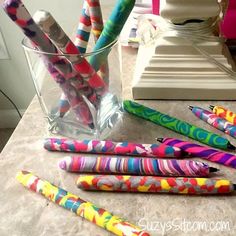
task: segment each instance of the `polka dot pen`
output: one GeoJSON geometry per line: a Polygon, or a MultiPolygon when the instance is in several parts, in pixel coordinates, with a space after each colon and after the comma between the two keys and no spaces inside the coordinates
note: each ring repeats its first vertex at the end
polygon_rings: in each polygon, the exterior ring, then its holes
{"type": "Polygon", "coordinates": [[[183,121],[165,114],[158,111],[132,101],[127,100],[123,102],[124,108],[126,111],[134,115],[157,124],[188,137],[213,147],[221,149],[226,149],[235,150],[235,147],[226,139],[218,135],[183,121]]]}
{"type": "Polygon", "coordinates": [[[71,172],[84,173],[92,173],[115,174],[147,175],[168,176],[208,176],[211,172],[215,172],[218,170],[216,168],[210,167],[206,164],[190,160],[160,159],[149,158],[121,157],[90,157],[74,156],[72,157],[68,156],[59,162],[59,167],[64,170],[71,172]]]}
{"type": "Polygon", "coordinates": [[[99,226],[116,235],[121,236],[149,236],[149,233],[145,232],[138,227],[119,217],[114,215],[102,208],[95,206],[93,203],[86,201],[75,195],[66,191],[66,190],[59,188],[47,181],[43,180],[29,172],[25,171],[22,171],[17,174],[17,180],[26,187],[35,192],[39,193],[46,198],[64,208],[73,212],[77,215],[99,226]]]}
{"type": "Polygon", "coordinates": [[[222,118],[219,117],[215,114],[199,107],[197,107],[189,106],[189,108],[195,116],[209,124],[215,128],[224,132],[232,137],[236,138],[236,126],[231,124],[231,123],[222,118]]]}
{"type": "Polygon", "coordinates": [[[130,176],[118,175],[114,176],[108,175],[86,175],[78,177],[76,183],[79,188],[84,190],[93,191],[98,191],[131,192],[158,193],[181,194],[201,195],[214,194],[228,194],[234,192],[236,189],[236,185],[232,184],[229,180],[223,179],[196,178],[178,177],[179,178],[169,177],[143,176],[130,176]]]}
{"type": "Polygon", "coordinates": [[[230,153],[228,153],[216,150],[208,147],[182,140],[174,138],[158,138],[157,140],[164,144],[179,148],[186,152],[190,155],[194,157],[197,157],[202,158],[206,160],[220,164],[231,167],[236,168],[236,156],[230,153]]]}
{"type": "Polygon", "coordinates": [[[126,142],[101,141],[97,140],[75,140],[56,138],[48,138],[44,140],[44,148],[50,151],[59,151],[81,153],[103,154],[120,155],[142,156],[153,157],[181,157],[187,154],[183,152],[178,148],[174,147],[163,144],[145,144],[126,142]]]}
{"type": "Polygon", "coordinates": [[[218,116],[224,119],[225,119],[231,123],[235,125],[236,125],[236,113],[235,113],[228,109],[221,106],[216,106],[210,105],[210,109],[212,109],[213,113],[214,113],[218,116]]]}

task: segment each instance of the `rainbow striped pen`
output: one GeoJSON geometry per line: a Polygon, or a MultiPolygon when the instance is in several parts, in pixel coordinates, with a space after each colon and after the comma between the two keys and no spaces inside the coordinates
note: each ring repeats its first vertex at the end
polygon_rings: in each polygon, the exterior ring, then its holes
{"type": "Polygon", "coordinates": [[[74,157],[68,156],[59,162],[59,167],[64,170],[71,172],[82,173],[92,173],[115,174],[144,175],[163,176],[188,176],[201,177],[208,176],[210,173],[219,171],[217,168],[211,167],[204,163],[191,160],[162,159],[150,158],[128,157],[110,157],[106,156],[104,157],[72,156],[74,157]]]}

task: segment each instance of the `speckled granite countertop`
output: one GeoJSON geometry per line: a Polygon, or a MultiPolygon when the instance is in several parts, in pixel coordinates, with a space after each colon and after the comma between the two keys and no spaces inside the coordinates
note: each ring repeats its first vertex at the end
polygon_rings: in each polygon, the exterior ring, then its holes
{"type": "MultiPolygon", "coordinates": [[[[111,234],[87,221],[80,218],[48,201],[44,198],[23,188],[15,179],[16,172],[23,169],[32,171],[39,176],[52,182],[110,211],[115,214],[126,218],[130,221],[143,227],[153,235],[207,235],[211,236],[224,235],[236,235],[236,195],[226,196],[186,196],[155,194],[104,193],[84,192],[76,188],[75,183],[76,175],[65,173],[57,168],[57,161],[66,154],[60,153],[50,153],[43,149],[43,139],[48,136],[46,128],[46,121],[36,98],[35,97],[0,156],[0,187],[1,191],[0,198],[0,236],[57,236],[61,235],[70,236],[74,235],[81,236],[107,235],[111,234]],[[204,223],[199,226],[198,222],[204,223]],[[219,230],[225,227],[223,231],[219,230]]],[[[182,136],[148,122],[125,114],[123,125],[111,135],[114,141],[129,141],[150,143],[155,142],[155,138],[165,136],[183,138],[182,136]]],[[[185,112],[189,101],[160,101],[139,101],[144,104],[180,118],[207,129],[222,134],[196,118],[189,111],[185,112]]],[[[131,99],[131,80],[137,51],[133,49],[123,49],[123,78],[124,98],[131,99]]],[[[220,167],[222,176],[236,182],[236,170],[215,164],[210,165],[220,167]]],[[[236,102],[219,102],[232,109],[236,111],[236,102]]],[[[191,102],[191,104],[206,107],[211,102],[191,102]]],[[[236,145],[236,141],[231,139],[232,143],[236,145]]]]}

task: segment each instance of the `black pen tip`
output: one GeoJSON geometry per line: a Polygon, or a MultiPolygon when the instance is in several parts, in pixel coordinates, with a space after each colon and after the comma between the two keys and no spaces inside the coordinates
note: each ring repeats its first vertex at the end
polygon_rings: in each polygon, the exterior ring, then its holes
{"type": "Polygon", "coordinates": [[[191,110],[193,110],[194,107],[193,106],[189,106],[187,107],[191,110]]]}
{"type": "Polygon", "coordinates": [[[220,171],[218,168],[213,167],[209,167],[210,174],[211,173],[212,173],[220,171]]]}
{"type": "Polygon", "coordinates": [[[228,143],[227,148],[230,150],[236,150],[236,147],[229,142],[228,143]]]}
{"type": "Polygon", "coordinates": [[[215,106],[211,105],[209,105],[209,107],[212,111],[213,110],[215,106]]]}
{"type": "Polygon", "coordinates": [[[156,142],[157,141],[161,143],[163,143],[164,139],[165,138],[156,138],[156,142]]]}
{"type": "Polygon", "coordinates": [[[236,184],[233,184],[234,191],[236,191],[236,184]]]}

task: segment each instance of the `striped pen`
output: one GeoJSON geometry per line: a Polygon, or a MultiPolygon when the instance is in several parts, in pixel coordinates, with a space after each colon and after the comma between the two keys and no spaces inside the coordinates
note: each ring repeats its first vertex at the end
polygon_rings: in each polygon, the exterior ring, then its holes
{"type": "Polygon", "coordinates": [[[216,172],[219,170],[204,163],[190,160],[161,159],[150,158],[130,157],[111,157],[107,156],[99,157],[68,156],[59,162],[59,166],[60,168],[69,172],[84,173],[92,173],[115,174],[141,175],[162,176],[181,176],[204,177],[210,175],[210,173],[216,172]]]}
{"type": "Polygon", "coordinates": [[[74,73],[69,62],[55,55],[59,52],[50,40],[40,29],[37,25],[32,18],[30,14],[24,5],[21,0],[6,0],[2,6],[5,11],[10,18],[18,25],[25,35],[40,52],[46,52],[49,54],[41,54],[46,67],[53,78],[59,85],[74,111],[76,115],[77,119],[93,128],[93,122],[91,118],[86,115],[91,113],[90,112],[86,103],[77,91],[71,84],[69,80],[73,78],[81,87],[81,82],[79,76],[78,78],[78,73],[74,73]],[[89,111],[84,113],[85,110],[89,111]]]}
{"type": "Polygon", "coordinates": [[[157,141],[161,142],[163,144],[168,145],[173,147],[177,147],[189,154],[189,155],[193,157],[197,157],[216,163],[230,167],[235,168],[236,168],[236,156],[233,154],[213,149],[209,147],[204,146],[187,141],[182,140],[174,138],[157,138],[157,141]]]}
{"type": "Polygon", "coordinates": [[[79,23],[76,35],[75,44],[78,49],[80,52],[81,53],[85,53],[86,51],[90,35],[91,29],[91,22],[89,12],[89,6],[86,0],[84,0],[84,2],[81,16],[79,20],[79,23]]]}
{"type": "Polygon", "coordinates": [[[123,103],[124,109],[131,114],[141,118],[149,121],[166,128],[198,141],[213,147],[226,150],[235,150],[236,147],[230,143],[227,139],[217,134],[213,133],[201,128],[179,119],[175,117],[170,116],[159,111],[145,106],[130,100],[124,100],[123,103]]]}
{"type": "Polygon", "coordinates": [[[236,126],[224,119],[219,117],[215,114],[199,107],[197,107],[189,106],[189,108],[195,116],[204,121],[215,128],[229,135],[234,138],[236,138],[236,126]]]}

